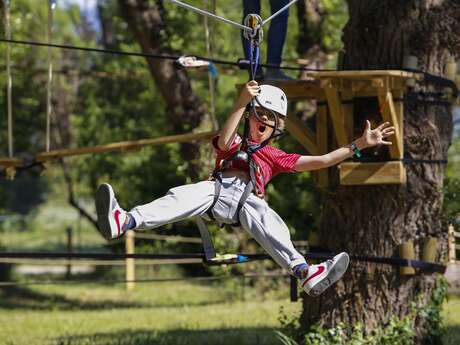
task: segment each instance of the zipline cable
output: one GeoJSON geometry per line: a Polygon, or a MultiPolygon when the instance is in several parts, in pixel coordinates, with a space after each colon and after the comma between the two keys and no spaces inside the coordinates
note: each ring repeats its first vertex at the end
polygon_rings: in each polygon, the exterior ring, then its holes
{"type": "Polygon", "coordinates": [[[191,282],[206,281],[212,281],[236,279],[247,279],[272,278],[286,278],[290,275],[280,273],[282,274],[247,274],[239,276],[232,275],[228,276],[193,277],[181,278],[157,278],[145,279],[123,280],[89,280],[85,279],[71,280],[59,280],[37,281],[14,282],[4,281],[0,281],[0,288],[5,287],[30,286],[33,285],[62,285],[85,284],[115,284],[138,283],[161,283],[187,281],[191,282]]]}
{"type": "Polygon", "coordinates": [[[292,0],[291,2],[287,4],[282,8],[275,13],[271,15],[271,16],[266,19],[262,21],[262,26],[273,19],[286,10],[292,5],[298,1],[299,0],[292,0]]]}
{"type": "MultiPolygon", "coordinates": [[[[12,87],[11,64],[11,42],[8,42],[6,49],[6,61],[7,87],[6,85],[7,93],[7,127],[8,135],[7,133],[8,141],[8,154],[11,159],[14,155],[13,144],[13,138],[12,99],[12,87]]],[[[11,40],[10,13],[10,0],[5,0],[4,3],[5,11],[4,20],[5,32],[6,40],[11,40]]]]}
{"type": "MultiPolygon", "coordinates": [[[[162,260],[177,259],[196,258],[206,260],[205,253],[185,253],[163,254],[119,254],[97,253],[79,253],[57,252],[0,252],[0,258],[45,259],[86,259],[109,260],[132,259],[153,259],[162,260]]],[[[357,255],[352,255],[349,256],[351,260],[396,266],[406,266],[416,268],[426,272],[430,272],[445,273],[446,266],[436,263],[417,260],[407,259],[396,257],[389,257],[357,255]]],[[[206,262],[206,264],[214,265],[229,264],[238,264],[252,261],[272,259],[268,254],[238,254],[237,256],[246,258],[244,261],[224,260],[214,262],[206,262]]],[[[314,260],[327,260],[334,257],[334,253],[326,252],[309,252],[302,255],[307,259],[314,260]]]]}
{"type": "MultiPolygon", "coordinates": [[[[156,54],[136,52],[130,52],[115,50],[67,45],[59,44],[50,44],[42,42],[21,40],[4,39],[0,39],[0,42],[11,43],[21,45],[26,45],[57,48],[63,49],[83,51],[126,56],[135,56],[147,58],[166,59],[176,61],[182,56],[176,55],[156,54]]],[[[458,97],[458,88],[452,80],[420,70],[403,68],[401,66],[400,70],[413,73],[422,74],[427,82],[451,88],[454,92],[454,96],[458,97]]],[[[337,72],[346,71],[348,70],[321,69],[317,69],[300,66],[279,66],[272,64],[259,64],[259,67],[272,68],[278,68],[283,70],[300,71],[323,72],[337,72]]],[[[243,59],[236,62],[194,55],[197,59],[211,62],[215,64],[233,66],[240,68],[246,68],[250,65],[249,61],[243,59]]],[[[369,71],[383,71],[380,69],[370,69],[369,71]]]]}
{"type": "MultiPolygon", "coordinates": [[[[45,47],[49,47],[61,49],[84,51],[107,54],[126,56],[134,56],[148,58],[164,59],[177,61],[181,56],[177,55],[155,54],[150,53],[132,52],[98,48],[94,48],[77,46],[60,44],[50,44],[42,42],[21,40],[4,39],[0,39],[0,42],[11,43],[21,45],[27,45],[45,47]]],[[[234,66],[240,68],[247,68],[249,61],[241,60],[237,62],[206,57],[194,55],[197,59],[215,63],[213,64],[234,66]]],[[[325,71],[334,72],[337,70],[329,69],[318,69],[308,68],[301,66],[279,66],[272,64],[259,64],[259,66],[270,68],[278,68],[286,70],[301,71],[311,71],[320,72],[325,71]]]]}
{"type": "Polygon", "coordinates": [[[200,9],[188,4],[180,2],[181,1],[175,0],[166,0],[173,3],[179,6],[192,11],[200,14],[226,23],[234,26],[245,31],[252,32],[252,28],[233,21],[217,15],[204,10],[200,9]]]}
{"type": "MultiPolygon", "coordinates": [[[[52,50],[50,46],[48,46],[48,72],[47,85],[46,120],[45,148],[46,153],[50,151],[51,122],[52,110],[52,79],[53,75],[52,56],[52,50]]],[[[56,6],[56,0],[48,0],[48,25],[47,36],[48,44],[51,44],[52,40],[53,28],[53,11],[56,6]]]]}

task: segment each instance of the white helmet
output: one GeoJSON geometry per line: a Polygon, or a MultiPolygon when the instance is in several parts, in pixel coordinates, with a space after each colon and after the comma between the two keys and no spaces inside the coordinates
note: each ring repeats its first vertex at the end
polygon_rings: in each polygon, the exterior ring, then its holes
{"type": "Polygon", "coordinates": [[[256,96],[255,106],[260,107],[266,108],[272,110],[285,117],[287,116],[287,98],[284,92],[280,88],[270,85],[260,85],[260,92],[258,96],[256,96]]]}

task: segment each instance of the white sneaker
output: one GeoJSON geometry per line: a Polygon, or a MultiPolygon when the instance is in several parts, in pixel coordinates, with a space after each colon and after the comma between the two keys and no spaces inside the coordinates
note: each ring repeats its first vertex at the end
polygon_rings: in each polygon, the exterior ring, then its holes
{"type": "Polygon", "coordinates": [[[340,279],[346,271],[349,263],[349,257],[347,253],[343,252],[333,257],[333,259],[316,265],[309,266],[307,275],[301,282],[301,286],[308,295],[315,297],[319,295],[330,286],[340,279]]]}
{"type": "Polygon", "coordinates": [[[120,237],[123,233],[122,228],[127,216],[127,212],[120,207],[114,195],[112,187],[109,184],[105,183],[100,185],[96,193],[96,210],[97,214],[99,231],[104,238],[108,240],[120,237]]]}

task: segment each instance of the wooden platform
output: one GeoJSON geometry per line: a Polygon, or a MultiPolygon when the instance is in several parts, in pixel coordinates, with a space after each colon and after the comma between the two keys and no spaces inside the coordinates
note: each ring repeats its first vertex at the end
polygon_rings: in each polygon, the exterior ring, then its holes
{"type": "MultiPolygon", "coordinates": [[[[309,154],[320,155],[329,152],[338,147],[346,146],[353,141],[354,113],[353,98],[376,97],[379,107],[382,122],[387,121],[395,128],[395,135],[389,139],[394,143],[389,148],[391,159],[402,159],[404,155],[403,138],[403,121],[404,107],[403,102],[396,102],[394,98],[401,99],[404,95],[408,84],[424,78],[423,74],[397,70],[374,70],[372,71],[332,71],[306,72],[307,80],[269,81],[263,82],[282,88],[290,101],[313,100],[319,101],[316,117],[316,127],[315,132],[301,127],[303,123],[292,115],[288,116],[287,130],[299,141],[309,154]],[[330,145],[332,135],[337,145],[330,145]]],[[[345,185],[374,184],[400,184],[406,182],[406,171],[404,165],[400,162],[380,163],[342,163],[340,170],[340,183],[345,185]]],[[[321,187],[327,187],[330,181],[328,169],[324,169],[316,173],[316,182],[321,187]]]]}
{"type": "Polygon", "coordinates": [[[364,163],[346,162],[342,163],[338,166],[340,173],[340,180],[342,185],[351,185],[374,184],[406,184],[406,176],[404,167],[402,162],[392,162],[372,163],[364,163]]]}

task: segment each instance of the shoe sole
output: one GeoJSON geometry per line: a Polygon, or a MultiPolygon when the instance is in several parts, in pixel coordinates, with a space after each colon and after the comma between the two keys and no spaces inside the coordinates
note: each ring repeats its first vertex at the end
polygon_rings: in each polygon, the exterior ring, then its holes
{"type": "Polygon", "coordinates": [[[99,186],[99,187],[96,193],[96,207],[97,217],[98,229],[102,236],[107,240],[112,239],[112,235],[109,217],[110,215],[110,205],[112,190],[111,192],[111,187],[107,184],[103,184],[99,186]]]}
{"type": "Polygon", "coordinates": [[[348,267],[349,263],[349,257],[347,253],[342,253],[337,255],[341,256],[333,264],[329,272],[325,278],[321,280],[315,285],[310,289],[309,294],[310,296],[315,297],[319,295],[336,282],[341,278],[346,271],[348,267]]]}

